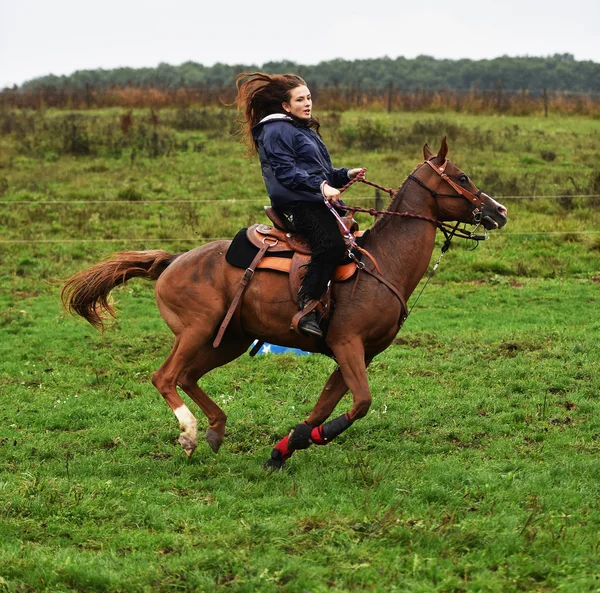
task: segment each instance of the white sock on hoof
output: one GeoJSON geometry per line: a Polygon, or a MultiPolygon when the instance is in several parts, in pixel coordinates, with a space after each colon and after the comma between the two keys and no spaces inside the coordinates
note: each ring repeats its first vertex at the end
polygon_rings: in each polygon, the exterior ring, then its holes
{"type": "Polygon", "coordinates": [[[184,432],[188,432],[190,429],[196,431],[197,422],[195,418],[188,408],[185,404],[184,404],[173,411],[179,421],[180,427],[184,432]]]}

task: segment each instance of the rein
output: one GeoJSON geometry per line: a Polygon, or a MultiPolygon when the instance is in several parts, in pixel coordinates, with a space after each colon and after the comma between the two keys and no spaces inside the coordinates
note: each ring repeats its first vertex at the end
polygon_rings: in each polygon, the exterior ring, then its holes
{"type": "MultiPolygon", "coordinates": [[[[474,194],[454,183],[444,172],[447,161],[439,168],[429,161],[425,161],[433,170],[457,192],[456,194],[442,194],[430,188],[423,182],[411,173],[408,178],[427,190],[432,197],[462,197],[472,202],[476,206],[473,212],[474,222],[477,226],[473,232],[465,229],[458,229],[459,222],[454,225],[430,217],[404,212],[371,209],[345,205],[340,207],[351,212],[359,212],[366,213],[372,216],[384,215],[423,220],[433,223],[443,232],[447,242],[454,237],[479,241],[487,239],[487,234],[481,235],[474,235],[475,230],[479,227],[483,211],[483,203],[480,197],[482,193],[480,189],[474,194]]],[[[350,188],[354,183],[361,182],[388,193],[391,200],[396,192],[391,188],[387,188],[365,179],[364,170],[340,189],[340,194],[350,188]]]]}

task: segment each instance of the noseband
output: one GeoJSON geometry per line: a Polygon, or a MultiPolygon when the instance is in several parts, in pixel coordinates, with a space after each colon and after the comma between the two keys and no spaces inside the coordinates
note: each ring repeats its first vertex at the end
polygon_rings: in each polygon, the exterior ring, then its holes
{"type": "Polygon", "coordinates": [[[483,214],[483,202],[481,199],[482,190],[478,190],[475,194],[455,183],[445,172],[448,161],[446,159],[441,167],[438,167],[428,160],[424,162],[444,181],[448,183],[456,192],[456,194],[443,194],[431,189],[423,182],[412,173],[408,177],[429,192],[433,198],[442,197],[447,197],[452,198],[461,197],[467,200],[475,206],[472,212],[474,224],[480,225],[483,214]]]}

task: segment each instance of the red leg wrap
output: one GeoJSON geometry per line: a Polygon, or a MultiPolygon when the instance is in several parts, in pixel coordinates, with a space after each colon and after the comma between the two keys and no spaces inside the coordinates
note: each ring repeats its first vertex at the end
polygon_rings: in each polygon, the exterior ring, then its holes
{"type": "Polygon", "coordinates": [[[284,460],[288,459],[294,451],[288,448],[288,444],[289,436],[286,436],[275,445],[274,449],[280,452],[284,460]]]}
{"type": "Polygon", "coordinates": [[[323,426],[319,426],[314,428],[311,432],[311,436],[310,437],[313,444],[318,445],[323,445],[327,444],[323,436],[323,426]]]}
{"type": "Polygon", "coordinates": [[[320,426],[316,427],[311,431],[310,439],[314,445],[326,445],[345,430],[351,425],[350,418],[348,414],[343,415],[320,426]]]}

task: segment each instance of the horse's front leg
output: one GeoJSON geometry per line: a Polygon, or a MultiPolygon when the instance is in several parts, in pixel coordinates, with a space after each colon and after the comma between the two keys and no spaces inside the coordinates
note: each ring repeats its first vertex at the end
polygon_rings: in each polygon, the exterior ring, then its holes
{"type": "Polygon", "coordinates": [[[362,340],[358,336],[352,340],[338,346],[332,346],[332,350],[337,360],[343,377],[347,385],[353,396],[353,406],[347,415],[351,423],[365,416],[370,408],[372,401],[366,370],[372,356],[366,362],[364,347],[362,340]]]}
{"type": "MultiPolygon", "coordinates": [[[[327,419],[341,399],[348,390],[348,388],[344,380],[339,367],[337,367],[335,371],[331,374],[321,393],[320,397],[304,425],[310,428],[319,426],[327,419]]],[[[285,462],[293,453],[295,449],[290,448],[288,444],[291,435],[288,435],[279,441],[272,451],[271,457],[265,464],[265,468],[276,469],[280,469],[284,467],[285,462]]]]}
{"type": "Polygon", "coordinates": [[[272,451],[271,458],[266,462],[265,467],[276,469],[280,469],[295,450],[308,448],[311,444],[326,445],[350,426],[354,420],[365,415],[369,407],[371,400],[366,374],[366,369],[371,359],[365,360],[362,342],[357,341],[352,349],[360,362],[357,366],[336,354],[340,365],[329,378],[321,394],[317,403],[306,421],[301,424],[297,424],[290,434],[279,441],[272,451]],[[342,364],[347,367],[346,374],[350,376],[351,383],[356,385],[355,389],[350,388],[354,397],[354,406],[350,412],[323,424],[330,415],[349,388],[344,372],[342,364]],[[360,393],[360,382],[352,377],[350,369],[358,370],[357,374],[359,379],[361,371],[364,378],[362,384],[366,389],[367,405],[357,405],[357,393],[360,393]]]}

